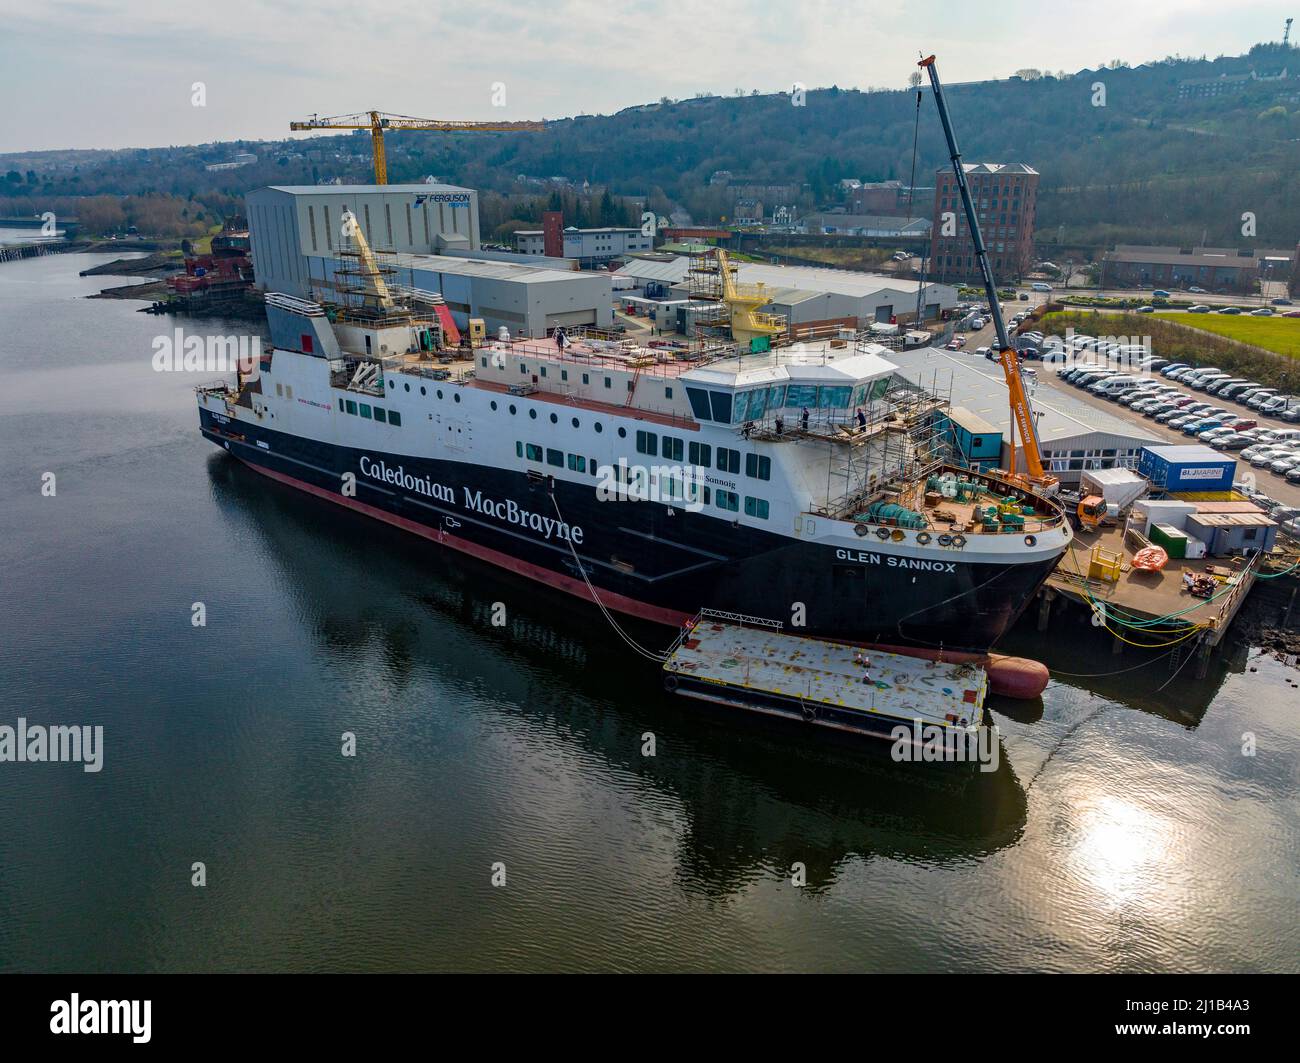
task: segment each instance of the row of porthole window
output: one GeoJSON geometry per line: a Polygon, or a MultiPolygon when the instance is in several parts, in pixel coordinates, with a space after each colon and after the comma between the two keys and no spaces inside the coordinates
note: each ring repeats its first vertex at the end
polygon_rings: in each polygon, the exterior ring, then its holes
{"type": "Polygon", "coordinates": [[[402,423],[400,412],[369,404],[339,397],[338,401],[339,411],[353,415],[357,415],[363,418],[400,427],[402,423]]]}

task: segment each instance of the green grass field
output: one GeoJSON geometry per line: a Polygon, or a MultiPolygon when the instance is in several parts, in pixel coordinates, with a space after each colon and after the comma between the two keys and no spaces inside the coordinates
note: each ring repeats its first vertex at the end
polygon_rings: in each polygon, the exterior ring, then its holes
{"type": "Polygon", "coordinates": [[[1233,316],[1175,313],[1157,313],[1157,317],[1166,318],[1186,326],[1295,358],[1300,358],[1300,318],[1259,318],[1246,315],[1233,316]]]}

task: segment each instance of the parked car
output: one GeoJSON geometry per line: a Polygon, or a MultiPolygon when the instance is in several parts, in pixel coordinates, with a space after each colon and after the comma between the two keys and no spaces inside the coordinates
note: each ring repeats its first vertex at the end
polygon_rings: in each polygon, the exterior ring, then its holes
{"type": "Polygon", "coordinates": [[[1243,312],[1240,308],[1232,306],[1226,306],[1216,311],[1221,315],[1241,315],[1243,312]]]}
{"type": "Polygon", "coordinates": [[[988,346],[982,346],[975,349],[975,354],[984,356],[988,356],[992,348],[988,346]]]}
{"type": "Polygon", "coordinates": [[[1198,436],[1203,431],[1210,429],[1221,427],[1223,423],[1219,420],[1214,418],[1198,418],[1180,427],[1184,434],[1191,436],[1198,436]]]}
{"type": "Polygon", "coordinates": [[[1195,294],[1207,294],[1207,290],[1197,286],[1191,286],[1186,290],[1190,293],[1195,294]]]}
{"type": "Polygon", "coordinates": [[[1206,314],[1211,312],[1211,309],[1208,305],[1198,304],[1187,308],[1186,313],[1206,314]]]}
{"type": "Polygon", "coordinates": [[[1250,437],[1242,433],[1234,433],[1228,435],[1216,437],[1211,444],[1214,448],[1224,450],[1241,450],[1250,444],[1250,437]]]}
{"type": "Polygon", "coordinates": [[[1251,316],[1270,317],[1274,315],[1274,312],[1271,308],[1263,307],[1250,311],[1249,314],[1251,316]]]}
{"type": "Polygon", "coordinates": [[[1300,406],[1293,406],[1279,414],[1281,419],[1289,423],[1300,423],[1300,406]]]}
{"type": "Polygon", "coordinates": [[[1272,299],[1271,302],[1273,306],[1290,306],[1294,304],[1290,298],[1281,297],[1272,299]]]}
{"type": "Polygon", "coordinates": [[[1168,299],[1171,297],[1170,292],[1163,290],[1153,290],[1153,298],[1160,299],[1168,299]]]}
{"type": "MultiPolygon", "coordinates": [[[[1296,484],[1300,484],[1300,468],[1295,468],[1286,473],[1286,479],[1288,483],[1296,484]]],[[[1292,531],[1293,536],[1297,534],[1295,531],[1292,531]]]]}
{"type": "Polygon", "coordinates": [[[1155,307],[1148,305],[1135,308],[1135,313],[1150,314],[1155,312],[1155,307]]]}

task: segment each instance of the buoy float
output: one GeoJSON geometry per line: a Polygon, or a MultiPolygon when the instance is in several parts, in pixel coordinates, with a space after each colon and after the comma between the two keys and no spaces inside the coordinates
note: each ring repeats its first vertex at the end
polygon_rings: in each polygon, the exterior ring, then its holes
{"type": "Polygon", "coordinates": [[[1050,681],[1050,672],[1043,663],[1027,659],[996,654],[990,654],[985,665],[990,691],[1001,696],[1022,699],[1034,699],[1041,695],[1050,681]]]}

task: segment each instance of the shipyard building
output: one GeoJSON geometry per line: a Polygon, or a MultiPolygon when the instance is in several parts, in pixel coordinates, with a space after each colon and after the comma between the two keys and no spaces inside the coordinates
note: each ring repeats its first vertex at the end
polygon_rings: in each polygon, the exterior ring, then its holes
{"type": "MultiPolygon", "coordinates": [[[[916,314],[919,294],[923,320],[934,320],[957,305],[957,289],[945,284],[922,284],[917,280],[828,268],[739,263],[736,278],[742,284],[764,284],[772,298],[761,310],[785,316],[795,337],[802,331],[833,326],[860,328],[875,323],[887,323],[900,316],[916,314]]],[[[688,273],[692,258],[684,255],[671,258],[633,258],[614,275],[630,285],[628,295],[672,303],[686,300],[689,296],[688,273]]]]}
{"type": "Polygon", "coordinates": [[[481,318],[493,333],[506,326],[512,334],[544,335],[558,326],[609,326],[612,322],[610,276],[534,265],[486,260],[480,248],[477,191],[445,184],[407,184],[403,185],[273,186],[249,192],[246,202],[257,287],[302,298],[331,300],[355,281],[339,273],[350,265],[339,253],[345,245],[340,223],[344,209],[351,210],[392,283],[442,295],[459,327],[466,328],[471,318],[481,318]]]}
{"type": "MultiPolygon", "coordinates": [[[[1078,486],[1083,472],[1117,468],[1138,469],[1143,449],[1164,442],[1163,438],[1091,404],[1062,387],[1056,387],[1050,370],[1035,370],[1027,386],[1035,415],[1043,465],[1066,486],[1078,486]]],[[[1009,393],[1000,364],[969,353],[927,348],[913,350],[890,352],[889,359],[897,364],[900,375],[914,384],[934,390],[950,399],[954,450],[981,468],[1006,467],[1010,412],[1009,393]],[[995,446],[1000,452],[995,462],[992,450],[995,446]],[[1001,433],[995,443],[991,433],[1001,433]]],[[[1017,448],[1016,472],[1027,473],[1023,450],[1017,448]]]]}

